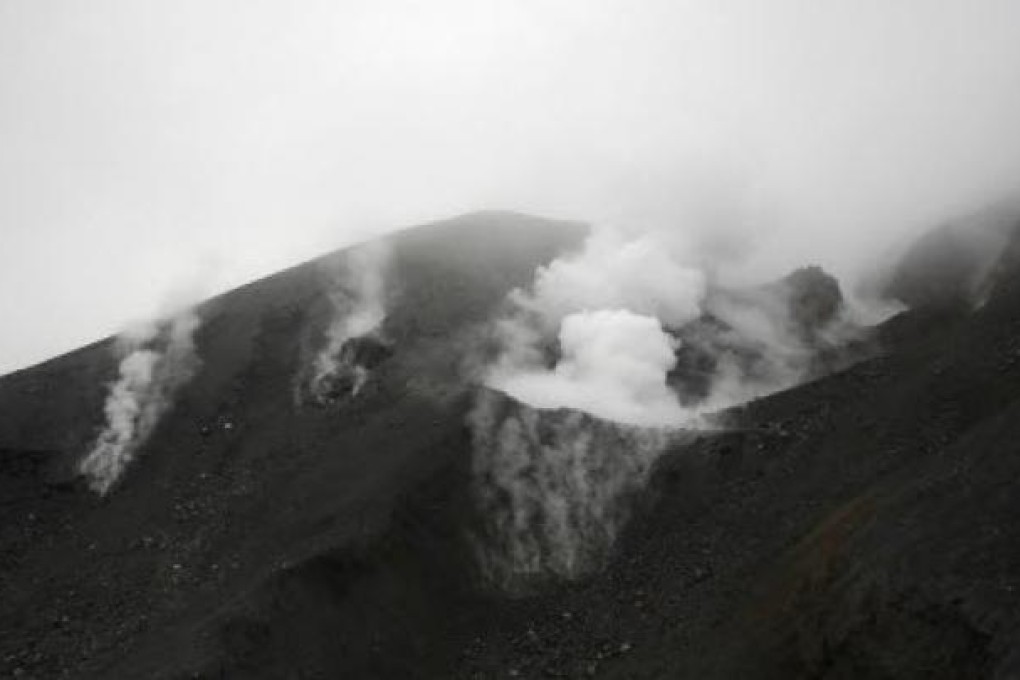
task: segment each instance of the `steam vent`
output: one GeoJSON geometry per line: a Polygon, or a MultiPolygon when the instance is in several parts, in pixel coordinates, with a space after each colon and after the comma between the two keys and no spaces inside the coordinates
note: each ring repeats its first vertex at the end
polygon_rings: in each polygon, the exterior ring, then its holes
{"type": "Polygon", "coordinates": [[[883,313],[866,310],[832,274],[810,263],[776,279],[739,287],[691,266],[652,235],[635,237],[578,223],[484,211],[401,231],[272,275],[125,334],[0,377],[0,676],[31,678],[1020,678],[1020,672],[1020,275],[1016,220],[987,224],[965,249],[954,225],[931,231],[884,277],[876,296],[883,313]]]}

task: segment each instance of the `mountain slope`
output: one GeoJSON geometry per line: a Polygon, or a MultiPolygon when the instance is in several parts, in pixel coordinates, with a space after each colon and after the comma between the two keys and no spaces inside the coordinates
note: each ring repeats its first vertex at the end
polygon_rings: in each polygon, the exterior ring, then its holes
{"type": "Polygon", "coordinates": [[[400,282],[386,330],[395,347],[358,399],[340,409],[296,406],[292,384],[302,357],[320,338],[329,307],[316,266],[300,267],[211,301],[200,310],[206,322],[196,339],[205,365],[114,493],[102,500],[68,481],[63,463],[86,446],[99,421],[104,387],[115,366],[104,343],[0,380],[0,484],[12,512],[4,514],[0,664],[38,677],[425,677],[790,678],[1018,677],[1016,642],[1020,633],[1020,495],[1013,489],[1020,470],[1020,275],[1004,260],[980,307],[918,303],[876,330],[881,355],[726,413],[727,430],[676,443],[659,459],[604,572],[573,583],[552,583],[513,598],[478,581],[469,535],[479,520],[471,493],[471,436],[465,424],[472,401],[455,370],[472,335],[513,286],[528,283],[536,265],[579,243],[583,228],[489,213],[407,232],[394,238],[400,282]]]}
{"type": "Polygon", "coordinates": [[[732,432],[677,449],[661,460],[648,509],[635,521],[610,570],[600,578],[524,604],[512,624],[502,622],[481,634],[463,678],[515,669],[524,677],[739,678],[843,678],[1018,677],[1020,664],[1015,643],[1020,625],[1020,532],[1014,520],[1020,508],[1015,482],[1020,472],[1018,410],[1020,402],[1020,280],[1015,269],[1000,280],[978,312],[916,309],[886,323],[882,331],[888,353],[838,374],[766,398],[731,413],[732,432]]]}
{"type": "Polygon", "coordinates": [[[427,454],[461,432],[456,352],[436,353],[436,342],[448,348],[490,315],[511,287],[529,283],[535,267],[580,242],[586,228],[505,213],[480,213],[391,236],[395,292],[388,333],[397,349],[359,403],[344,411],[294,405],[294,378],[307,354],[318,346],[331,312],[324,275],[334,256],[290,270],[216,298],[198,310],[204,322],[195,339],[204,368],[183,391],[117,489],[101,500],[70,480],[70,471],[100,427],[107,382],[115,376],[116,364],[109,340],[0,380],[0,446],[5,447],[3,478],[19,473],[19,498],[7,507],[3,520],[4,560],[0,583],[0,661],[39,676],[122,675],[109,666],[138,647],[185,666],[204,653],[193,634],[194,625],[274,576],[287,561],[298,561],[380,533],[397,498],[444,460],[427,454]],[[29,464],[30,477],[18,471],[29,464]]]}

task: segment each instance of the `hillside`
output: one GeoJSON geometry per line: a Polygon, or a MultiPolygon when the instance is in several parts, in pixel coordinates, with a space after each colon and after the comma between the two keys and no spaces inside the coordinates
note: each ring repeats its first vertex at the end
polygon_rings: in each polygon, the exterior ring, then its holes
{"type": "MultiPolygon", "coordinates": [[[[397,292],[384,332],[393,349],[358,398],[339,410],[299,405],[292,383],[304,351],[319,340],[328,311],[319,262],[298,267],[207,302],[196,341],[203,364],[115,491],[101,499],[68,473],[102,420],[104,385],[116,371],[108,340],[0,380],[0,483],[4,501],[0,574],[0,669],[24,677],[230,677],[469,678],[514,677],[695,678],[1020,677],[1020,526],[1020,496],[1014,488],[1020,467],[1020,271],[1001,261],[980,306],[929,304],[924,298],[874,331],[877,353],[845,369],[727,412],[724,429],[676,439],[648,472],[648,488],[634,499],[621,535],[600,569],[574,581],[548,581],[508,594],[480,580],[471,537],[483,523],[471,492],[472,438],[466,424],[473,397],[456,370],[475,334],[512,287],[528,284],[536,266],[579,244],[583,227],[500,213],[473,215],[392,236],[397,292]]],[[[571,413],[537,414],[541,441],[556,437],[571,413]]],[[[527,413],[527,407],[499,396],[502,411],[527,413]]],[[[609,432],[615,446],[633,446],[635,441],[609,432]]],[[[829,280],[811,270],[794,281],[829,280]]]]}
{"type": "Polygon", "coordinates": [[[195,338],[203,369],[185,388],[116,492],[97,499],[70,473],[103,423],[103,400],[117,364],[109,339],[0,380],[0,439],[4,501],[0,582],[0,663],[7,671],[20,667],[32,676],[139,676],[111,668],[130,652],[141,660],[169,658],[182,669],[205,661],[198,624],[229,616],[231,602],[246,599],[277,577],[285,563],[297,564],[380,534],[390,522],[398,498],[449,461],[445,450],[462,436],[456,352],[447,351],[488,317],[510,288],[528,283],[536,266],[580,241],[584,227],[501,213],[482,213],[402,232],[391,237],[395,293],[388,333],[398,351],[353,410],[296,407],[293,382],[308,347],[317,345],[331,312],[323,276],[339,253],[276,275],[211,300],[198,310],[204,321],[195,338]]]}

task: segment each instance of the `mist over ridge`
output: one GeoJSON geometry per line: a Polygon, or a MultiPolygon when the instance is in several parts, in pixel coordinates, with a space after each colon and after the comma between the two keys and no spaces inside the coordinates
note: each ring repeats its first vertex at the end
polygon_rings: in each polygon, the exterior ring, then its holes
{"type": "Polygon", "coordinates": [[[5,338],[0,371],[21,367],[115,331],[133,319],[151,315],[161,298],[202,261],[211,262],[210,291],[223,291],[316,255],[393,229],[484,208],[510,209],[627,229],[670,231],[710,245],[730,259],[730,275],[750,282],[774,279],[802,264],[817,263],[838,276],[850,293],[860,278],[931,225],[1015,193],[1020,177],[1020,143],[1014,122],[1020,115],[1020,52],[1013,35],[1019,12],[1010,0],[809,5],[798,0],[728,3],[600,0],[586,3],[558,0],[538,6],[487,1],[304,3],[300,9],[269,1],[238,14],[227,2],[184,2],[157,8],[103,0],[85,9],[57,0],[5,7],[0,25],[4,87],[0,97],[0,220],[4,225],[0,290],[16,291],[23,280],[35,280],[26,305],[17,294],[0,296],[0,317],[31,332],[5,338]],[[118,255],[130,243],[132,257],[118,255]]]}

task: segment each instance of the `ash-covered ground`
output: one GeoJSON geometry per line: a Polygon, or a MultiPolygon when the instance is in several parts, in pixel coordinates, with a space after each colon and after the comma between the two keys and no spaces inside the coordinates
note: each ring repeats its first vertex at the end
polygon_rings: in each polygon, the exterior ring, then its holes
{"type": "MultiPolygon", "coordinates": [[[[680,432],[617,425],[570,410],[537,410],[464,380],[509,290],[530,285],[537,267],[581,246],[587,231],[581,225],[489,212],[403,232],[389,239],[385,319],[367,305],[357,324],[335,325],[338,301],[321,282],[339,253],[236,290],[199,306],[188,379],[159,394],[159,414],[104,495],[80,475],[82,461],[111,417],[110,383],[128,385],[113,339],[0,379],[0,670],[11,677],[188,678],[483,678],[516,677],[695,678],[1020,677],[1020,447],[1020,271],[1010,230],[997,247],[960,254],[945,229],[920,244],[891,279],[887,289],[911,307],[871,329],[826,334],[842,300],[837,283],[820,270],[805,269],[762,289],[716,292],[697,319],[666,331],[680,344],[668,379],[683,407],[705,401],[717,372],[773,392],[680,432]],[[778,357],[748,337],[735,310],[759,306],[780,288],[795,326],[793,349],[778,357]],[[320,380],[316,353],[333,342],[341,369],[320,380]],[[490,454],[513,449],[516,458],[478,457],[480,442],[490,454]]],[[[166,370],[175,345],[146,343],[147,376],[166,370]]]]}

